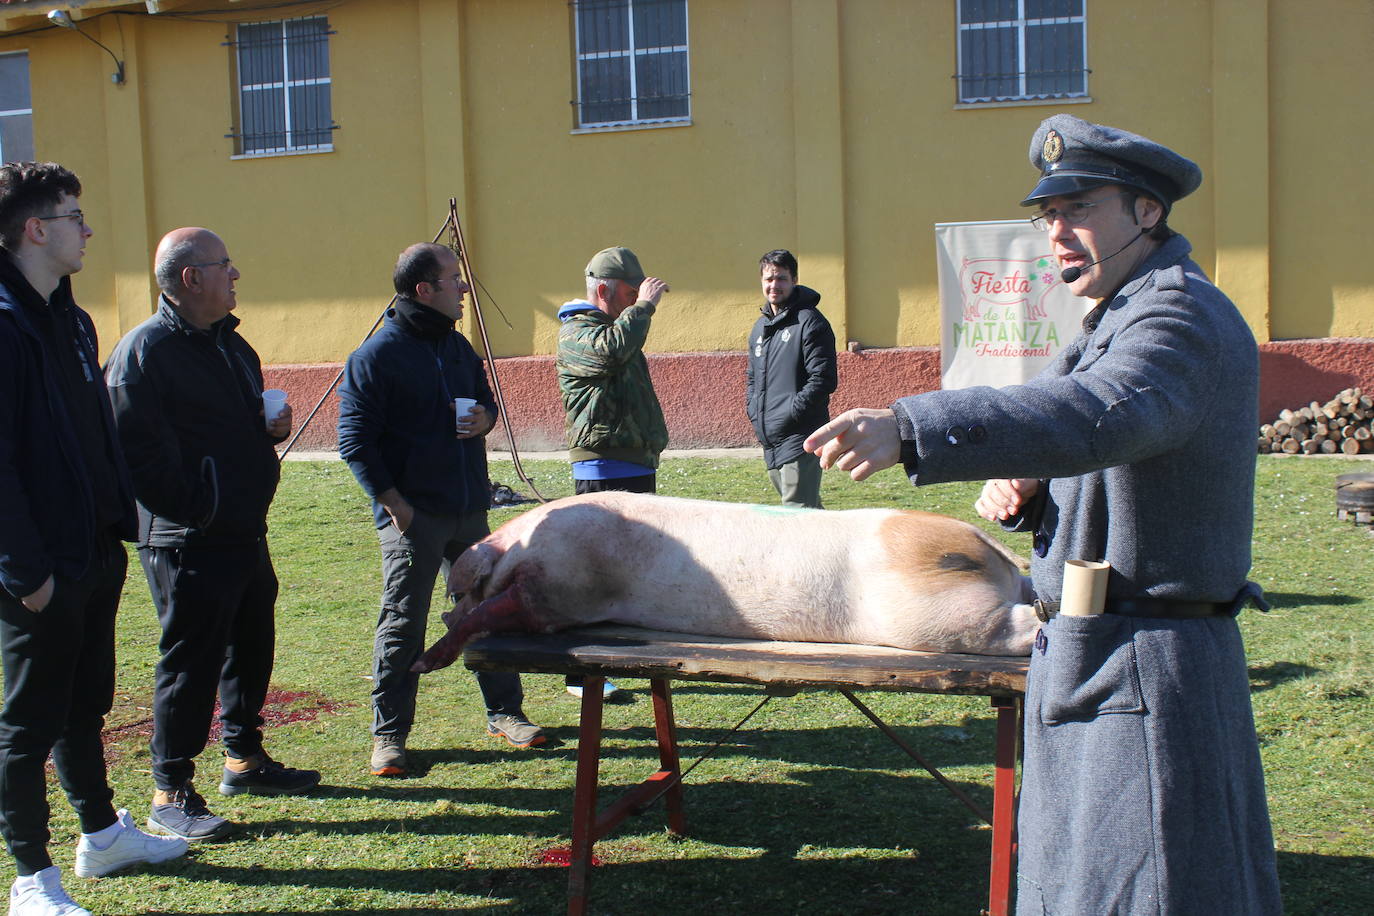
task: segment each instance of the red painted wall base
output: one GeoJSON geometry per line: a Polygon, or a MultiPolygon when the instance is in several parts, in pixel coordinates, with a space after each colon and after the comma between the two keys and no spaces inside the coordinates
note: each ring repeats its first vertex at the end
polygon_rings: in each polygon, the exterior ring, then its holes
{"type": "MultiPolygon", "coordinates": [[[[738,447],[758,445],[744,412],[744,352],[650,354],[649,361],[656,389],[668,420],[672,448],[738,447]]],[[[1256,424],[1272,420],[1281,408],[1303,406],[1313,400],[1325,401],[1345,388],[1358,387],[1374,392],[1374,339],[1331,339],[1274,342],[1261,346],[1261,392],[1256,424]]],[[[839,387],[831,402],[832,415],[856,406],[886,406],[900,396],[938,389],[940,380],[938,347],[878,349],[839,354],[839,387]]],[[[555,451],[564,448],[563,417],[552,356],[501,358],[495,363],[519,449],[523,451],[555,451]]],[[[265,368],[268,386],[287,389],[298,427],[340,373],[339,365],[275,365],[265,368]]],[[[337,396],[330,392],[297,444],[296,449],[332,449],[336,446],[337,396]]],[[[491,449],[508,449],[506,431],[499,425],[488,438],[491,449]]]]}

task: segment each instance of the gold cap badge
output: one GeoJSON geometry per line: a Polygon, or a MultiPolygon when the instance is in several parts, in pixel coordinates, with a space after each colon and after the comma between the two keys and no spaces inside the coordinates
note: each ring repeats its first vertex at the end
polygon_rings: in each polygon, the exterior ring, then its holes
{"type": "Polygon", "coordinates": [[[1064,147],[1061,135],[1056,130],[1052,129],[1047,132],[1042,149],[1042,157],[1045,163],[1053,164],[1059,161],[1063,155],[1064,147]]]}

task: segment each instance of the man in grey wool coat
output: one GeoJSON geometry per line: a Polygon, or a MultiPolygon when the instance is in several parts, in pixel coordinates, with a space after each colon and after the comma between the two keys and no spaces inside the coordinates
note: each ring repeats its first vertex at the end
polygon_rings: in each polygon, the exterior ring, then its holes
{"type": "Polygon", "coordinates": [[[858,480],[901,461],[914,485],[989,478],[975,507],[982,516],[1033,536],[1032,578],[1044,624],[1032,652],[1025,707],[1025,756],[1019,811],[1018,915],[1091,916],[1120,915],[1277,916],[1282,910],[1238,613],[1251,600],[1267,609],[1258,587],[1246,581],[1251,556],[1259,356],[1252,333],[1235,307],[1189,257],[1191,245],[1166,225],[1171,206],[1202,183],[1199,166],[1145,137],[1060,114],[1043,121],[1030,143],[1030,158],[1041,177],[1022,205],[1037,208],[1031,221],[1045,230],[1070,291],[1095,302],[1077,337],[1048,368],[1024,385],[940,391],[900,399],[887,410],[850,410],[810,436],[805,447],[858,480]],[[1065,560],[1104,560],[1111,566],[1104,614],[1086,617],[1057,615],[1065,560]]]}

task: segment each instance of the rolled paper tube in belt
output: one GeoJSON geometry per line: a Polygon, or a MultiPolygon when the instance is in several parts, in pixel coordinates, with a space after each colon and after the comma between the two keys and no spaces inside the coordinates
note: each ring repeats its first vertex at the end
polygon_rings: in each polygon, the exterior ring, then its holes
{"type": "Polygon", "coordinates": [[[1110,565],[1104,562],[1081,560],[1068,560],[1065,564],[1061,602],[1059,610],[1061,614],[1073,616],[1084,616],[1102,614],[1104,609],[1110,565]]]}

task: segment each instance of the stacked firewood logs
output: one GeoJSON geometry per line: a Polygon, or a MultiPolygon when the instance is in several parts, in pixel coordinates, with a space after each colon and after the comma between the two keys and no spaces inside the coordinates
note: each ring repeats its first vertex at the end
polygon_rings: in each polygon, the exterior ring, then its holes
{"type": "Polygon", "coordinates": [[[1341,454],[1352,455],[1374,452],[1374,399],[1357,388],[1349,388],[1324,404],[1313,401],[1307,406],[1295,410],[1283,409],[1277,419],[1260,427],[1258,445],[1259,453],[1314,454],[1341,454]]]}

